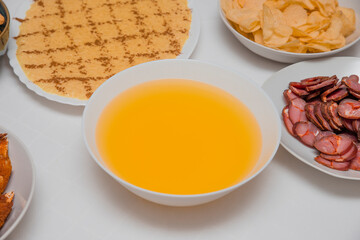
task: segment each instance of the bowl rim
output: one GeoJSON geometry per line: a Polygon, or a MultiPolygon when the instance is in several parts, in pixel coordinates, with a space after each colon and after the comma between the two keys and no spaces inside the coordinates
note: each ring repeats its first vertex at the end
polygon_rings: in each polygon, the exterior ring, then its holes
{"type": "Polygon", "coordinates": [[[220,65],[200,60],[188,59],[164,59],[162,60],[152,61],[140,64],[124,70],[115,75],[107,80],[99,87],[97,89],[88,101],[83,112],[82,121],[82,133],[85,144],[88,151],[97,164],[108,174],[124,186],[129,189],[134,189],[141,192],[153,195],[160,197],[185,199],[205,197],[209,197],[224,194],[232,191],[253,179],[255,177],[263,171],[270,163],[273,159],[280,145],[281,133],[281,122],[279,117],[278,117],[276,108],[274,104],[263,88],[257,84],[253,81],[248,78],[244,78],[243,75],[235,71],[229,69],[220,65]],[[277,131],[277,136],[275,148],[272,151],[271,155],[269,155],[266,163],[258,170],[254,174],[242,181],[229,187],[219,190],[211,192],[198,194],[175,194],[163,193],[150,190],[137,186],[124,180],[116,175],[102,164],[100,162],[96,157],[90,147],[87,140],[87,135],[85,129],[85,122],[87,115],[88,110],[95,100],[97,93],[107,85],[111,81],[116,80],[115,76],[123,72],[128,71],[133,71],[136,69],[141,69],[143,65],[158,64],[165,64],[168,62],[185,62],[193,64],[205,64],[213,68],[217,68],[223,71],[230,72],[239,76],[241,80],[249,82],[251,84],[261,92],[267,100],[272,108],[275,115],[277,131]]]}
{"type": "Polygon", "coordinates": [[[10,21],[10,15],[7,7],[3,1],[1,0],[0,1],[1,8],[2,6],[5,11],[6,15],[6,24],[5,22],[4,32],[3,30],[0,34],[0,38],[4,35],[6,31],[9,27],[10,21]]]}
{"type": "Polygon", "coordinates": [[[241,34],[233,28],[229,21],[226,17],[224,12],[221,6],[221,0],[219,0],[218,3],[218,9],[220,13],[220,16],[222,20],[232,33],[241,38],[245,41],[258,47],[263,48],[276,54],[281,54],[296,57],[309,57],[307,58],[316,57],[324,57],[341,52],[351,47],[355,44],[360,40],[360,36],[359,35],[356,39],[342,47],[337,49],[332,50],[327,52],[311,53],[296,53],[279,50],[263,45],[249,39],[241,34]]]}

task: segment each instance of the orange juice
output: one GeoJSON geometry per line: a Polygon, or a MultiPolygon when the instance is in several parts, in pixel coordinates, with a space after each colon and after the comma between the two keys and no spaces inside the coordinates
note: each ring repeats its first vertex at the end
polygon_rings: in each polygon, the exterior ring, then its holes
{"type": "Polygon", "coordinates": [[[191,80],[179,79],[161,79],[140,84],[125,91],[112,100],[104,110],[97,123],[96,136],[97,146],[100,154],[109,169],[122,179],[136,186],[153,191],[170,194],[198,194],[207,193],[223,189],[236,184],[248,176],[256,164],[260,154],[262,142],[260,128],[254,116],[246,106],[233,96],[217,87],[191,80]]]}

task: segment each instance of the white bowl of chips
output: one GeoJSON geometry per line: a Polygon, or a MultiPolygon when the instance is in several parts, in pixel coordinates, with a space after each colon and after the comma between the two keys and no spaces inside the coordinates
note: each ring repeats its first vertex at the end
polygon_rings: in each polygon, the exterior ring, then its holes
{"type": "Polygon", "coordinates": [[[288,63],[292,63],[309,59],[330,56],[340,52],[354,45],[360,38],[360,2],[352,0],[342,0],[338,2],[337,0],[285,0],[281,1],[267,0],[220,0],[219,8],[221,17],[224,23],[240,42],[250,50],[257,54],[266,58],[280,62],[288,63]]]}

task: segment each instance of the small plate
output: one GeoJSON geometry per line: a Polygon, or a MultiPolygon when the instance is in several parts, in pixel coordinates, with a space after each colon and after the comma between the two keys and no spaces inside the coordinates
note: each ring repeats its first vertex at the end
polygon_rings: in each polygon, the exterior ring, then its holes
{"type": "MultiPolygon", "coordinates": [[[[289,82],[301,80],[310,77],[322,75],[328,76],[335,75],[339,78],[353,74],[360,75],[360,58],[352,57],[334,57],[330,58],[327,58],[315,60],[311,60],[297,63],[289,66],[281,70],[274,74],[264,83],[262,87],[270,97],[274,103],[281,119],[282,119],[281,112],[286,104],[283,95],[283,91],[288,88],[289,82]]],[[[296,157],[305,163],[323,172],[336,177],[354,180],[360,180],[360,171],[355,171],[351,170],[347,171],[340,171],[329,168],[317,163],[313,158],[318,155],[317,150],[306,146],[289,134],[283,123],[282,124],[281,145],[296,157]]]]}
{"type": "Polygon", "coordinates": [[[35,182],[34,164],[25,146],[21,140],[16,137],[13,133],[0,126],[0,133],[7,133],[9,144],[8,150],[10,159],[12,164],[12,173],[8,184],[4,192],[9,192],[14,191],[14,202],[12,211],[9,216],[2,228],[0,230],[0,240],[5,239],[15,228],[21,220],[25,214],[30,204],[34,192],[35,182]]]}
{"type": "MultiPolygon", "coordinates": [[[[13,38],[19,35],[19,27],[21,23],[17,20],[13,20],[10,26],[10,37],[8,45],[8,56],[10,60],[10,64],[12,67],[15,73],[19,78],[29,89],[33,91],[37,94],[50,100],[66,104],[73,105],[86,105],[87,100],[82,100],[73,98],[65,97],[50,93],[46,92],[29,80],[23,71],[19,63],[16,55],[17,47],[16,40],[13,38]]],[[[178,57],[177,55],[177,59],[186,59],[190,57],[197,44],[200,33],[200,18],[197,11],[195,7],[195,0],[188,0],[188,5],[191,10],[192,14],[192,20],[188,39],[183,47],[182,51],[178,57]]],[[[26,12],[34,1],[32,0],[24,0],[20,6],[17,9],[14,15],[13,19],[17,18],[24,19],[26,15],[26,12]]]]}

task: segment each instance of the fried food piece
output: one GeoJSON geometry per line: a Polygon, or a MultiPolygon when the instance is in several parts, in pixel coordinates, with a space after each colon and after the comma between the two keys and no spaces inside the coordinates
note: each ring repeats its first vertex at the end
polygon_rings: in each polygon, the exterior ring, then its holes
{"type": "Polygon", "coordinates": [[[5,19],[3,15],[0,14],[0,25],[4,24],[5,23],[5,19]]]}
{"type": "Polygon", "coordinates": [[[4,225],[5,221],[10,213],[12,209],[13,205],[14,192],[10,192],[5,194],[0,195],[0,228],[4,225]]]}
{"type": "Polygon", "coordinates": [[[7,185],[11,174],[12,168],[12,167],[8,154],[8,142],[7,135],[5,132],[4,134],[0,134],[0,193],[3,193],[7,185]]]}

